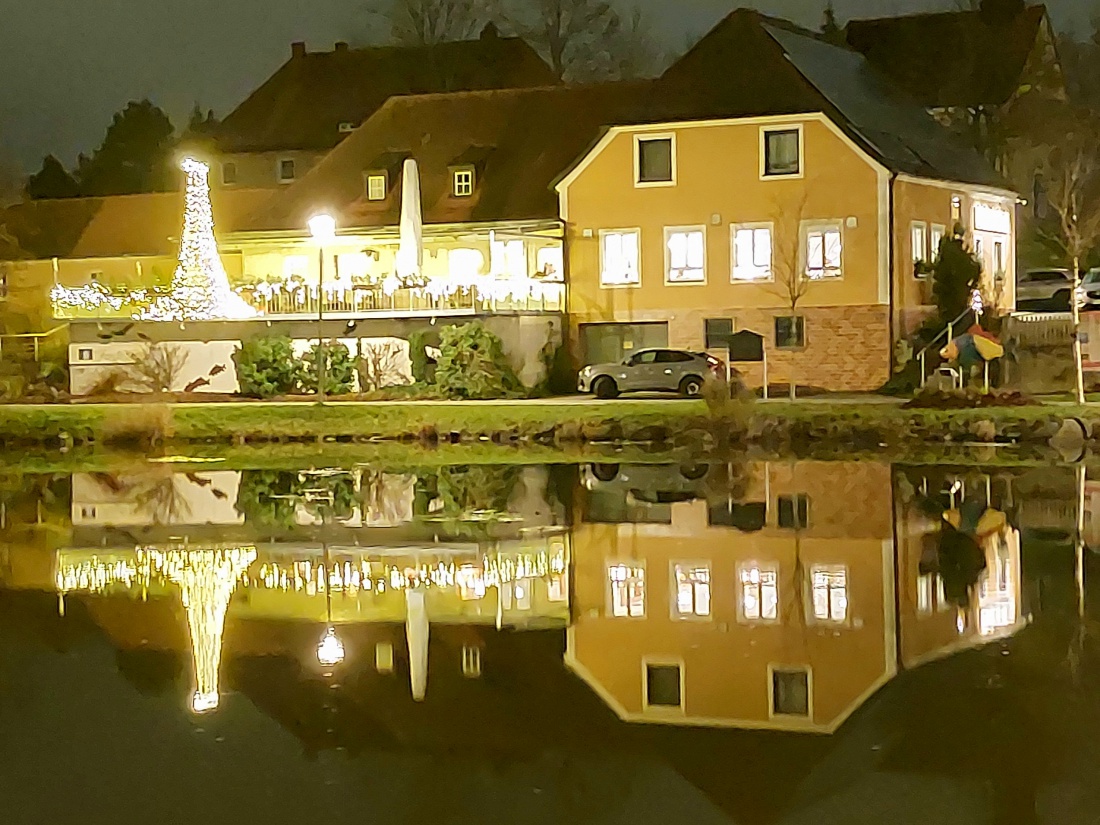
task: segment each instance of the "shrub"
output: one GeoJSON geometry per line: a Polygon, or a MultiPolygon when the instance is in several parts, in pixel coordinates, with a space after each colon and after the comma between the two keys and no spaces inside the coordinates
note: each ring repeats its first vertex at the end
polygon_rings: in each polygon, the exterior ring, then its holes
{"type": "Polygon", "coordinates": [[[302,383],[304,370],[303,365],[294,352],[291,340],[288,336],[258,336],[244,341],[241,347],[232,354],[242,395],[263,398],[269,398],[296,392],[302,383]]]}
{"type": "Polygon", "coordinates": [[[426,350],[429,340],[429,332],[425,330],[418,330],[413,332],[408,336],[411,371],[415,383],[430,383],[434,377],[430,373],[429,359],[426,350]]]}
{"type": "Polygon", "coordinates": [[[1018,391],[985,394],[973,389],[943,390],[942,389],[928,388],[919,392],[902,407],[908,409],[933,409],[944,410],[1001,407],[1017,407],[1033,405],[1037,402],[1018,391]]]}
{"type": "Polygon", "coordinates": [[[179,377],[188,358],[188,353],[182,346],[164,343],[145,344],[143,350],[127,371],[130,384],[149,392],[169,392],[179,377]]]}
{"type": "Polygon", "coordinates": [[[360,392],[370,392],[389,387],[408,384],[407,374],[404,369],[404,348],[402,342],[395,339],[380,339],[363,342],[362,353],[357,362],[360,388],[360,392]]]}
{"type": "Polygon", "coordinates": [[[160,443],[174,435],[174,422],[171,408],[166,405],[113,405],[105,411],[99,430],[100,435],[105,443],[126,446],[147,447],[160,443]]]}
{"type": "Polygon", "coordinates": [[[287,528],[294,526],[297,520],[297,509],[302,486],[298,472],[275,470],[243,470],[234,509],[244,517],[246,523],[253,526],[287,528]]]}
{"type": "MultiPolygon", "coordinates": [[[[324,387],[326,395],[342,395],[350,393],[353,388],[356,364],[347,347],[338,341],[326,341],[325,346],[325,378],[324,387]]],[[[301,379],[302,389],[309,394],[317,391],[318,379],[317,366],[319,362],[319,346],[314,345],[303,359],[303,371],[301,379]]]]}
{"type": "Polygon", "coordinates": [[[444,328],[441,333],[440,356],[436,369],[435,383],[446,396],[465,399],[488,399],[519,396],[523,389],[522,385],[504,354],[501,339],[478,322],[464,325],[444,328]]]}
{"type": "Polygon", "coordinates": [[[963,240],[957,236],[943,239],[932,273],[932,297],[939,316],[939,328],[952,321],[964,312],[970,304],[971,294],[977,286],[981,272],[981,263],[965,246],[963,240]]]}

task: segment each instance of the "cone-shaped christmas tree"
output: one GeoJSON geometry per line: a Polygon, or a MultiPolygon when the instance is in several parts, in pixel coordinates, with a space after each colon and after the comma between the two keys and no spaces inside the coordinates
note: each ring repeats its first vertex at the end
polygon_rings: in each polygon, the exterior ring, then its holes
{"type": "Polygon", "coordinates": [[[181,166],[186,175],[185,207],[178,262],[173,278],[171,293],[159,299],[142,314],[144,318],[154,320],[187,320],[240,319],[254,316],[256,311],[231,289],[217,249],[208,179],[209,169],[207,164],[192,158],[185,158],[181,166]]]}

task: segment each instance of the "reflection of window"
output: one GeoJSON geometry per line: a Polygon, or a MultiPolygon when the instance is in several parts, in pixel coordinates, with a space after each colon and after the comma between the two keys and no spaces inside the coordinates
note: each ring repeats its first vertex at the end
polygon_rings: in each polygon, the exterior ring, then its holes
{"type": "Polygon", "coordinates": [[[550,602],[560,602],[565,601],[566,597],[565,586],[565,579],[564,574],[556,574],[549,578],[547,584],[547,600],[550,602]]]}
{"type": "Polygon", "coordinates": [[[673,181],[673,141],[671,137],[649,138],[639,137],[636,142],[637,183],[669,183],[673,181]]]}
{"type": "Polygon", "coordinates": [[[805,270],[807,278],[814,280],[842,277],[842,231],[839,223],[803,225],[804,243],[805,270]]]}
{"type": "Polygon", "coordinates": [[[811,570],[811,584],[813,609],[815,620],[822,622],[843,623],[847,621],[848,609],[848,592],[847,567],[835,565],[814,565],[811,570]]]}
{"type": "Polygon", "coordinates": [[[698,564],[676,563],[673,569],[673,581],[675,593],[675,601],[673,607],[674,616],[683,617],[705,617],[710,615],[711,609],[710,599],[711,589],[709,565],[698,564]]]}
{"type": "Polygon", "coordinates": [[[512,240],[502,240],[493,238],[490,245],[490,269],[493,274],[518,278],[527,277],[526,252],[524,242],[518,239],[512,240]]]}
{"type": "Polygon", "coordinates": [[[764,176],[796,175],[800,173],[800,129],[784,129],[782,130],[764,130],[764,176]]]}
{"type": "Polygon", "coordinates": [[[624,564],[617,564],[608,567],[611,612],[614,617],[640,617],[645,615],[645,568],[628,566],[624,564]]]}
{"type": "Polygon", "coordinates": [[[657,664],[647,663],[645,667],[645,702],[646,706],[665,707],[682,707],[681,668],[676,664],[657,664]]]}
{"type": "Polygon", "coordinates": [[[366,187],[367,197],[369,201],[380,201],[385,199],[387,194],[387,176],[384,174],[367,174],[366,187]]]}
{"type": "Polygon", "coordinates": [[[639,230],[612,230],[600,232],[601,286],[612,286],[635,285],[640,283],[639,255],[640,235],[639,230]]]}
{"type": "Polygon", "coordinates": [[[801,716],[809,716],[809,674],[806,669],[772,669],[772,715],[801,716]]]}
{"type": "Polygon", "coordinates": [[[747,621],[775,621],[778,616],[778,572],[776,566],[742,565],[738,572],[740,583],[740,616],[747,621]]]}
{"type": "Polygon", "coordinates": [[[953,195],[951,201],[951,217],[952,223],[957,223],[961,221],[962,209],[962,203],[961,196],[957,195],[953,195]]]}
{"type": "Polygon", "coordinates": [[[671,283],[700,283],[705,281],[705,230],[701,227],[689,228],[666,228],[666,282],[671,283]]]}
{"type": "Polygon", "coordinates": [[[481,648],[476,646],[468,645],[464,645],[462,649],[462,674],[468,678],[477,678],[481,676],[481,648]]]}
{"type": "Polygon", "coordinates": [[[538,249],[536,253],[536,272],[545,280],[559,282],[564,281],[563,250],[561,246],[545,246],[538,249]]]}
{"type": "Polygon", "coordinates": [[[472,196],[474,187],[474,173],[472,169],[463,169],[453,171],[452,188],[452,192],[455,197],[468,197],[472,196]]]}
{"type": "Polygon", "coordinates": [[[737,281],[764,281],[772,279],[772,229],[769,225],[745,225],[732,227],[732,280],[737,281]]]}
{"type": "Polygon", "coordinates": [[[782,529],[803,529],[808,527],[810,503],[809,497],[803,493],[794,495],[782,495],[778,497],[778,526],[782,529]]]}
{"type": "Polygon", "coordinates": [[[708,511],[708,526],[722,526],[735,528],[743,532],[758,532],[766,527],[767,515],[767,504],[763,502],[748,502],[718,501],[710,504],[708,511]]]}
{"type": "Polygon", "coordinates": [[[918,575],[917,586],[917,610],[919,615],[929,615],[933,612],[936,574],[930,573],[918,575]]]}
{"type": "Polygon", "coordinates": [[[777,348],[799,348],[805,346],[805,319],[801,316],[780,316],[775,318],[775,342],[777,348]]]}
{"type": "Polygon", "coordinates": [[[911,259],[913,263],[923,262],[928,260],[926,244],[926,225],[922,222],[911,222],[911,259]]]}
{"type": "Polygon", "coordinates": [[[482,571],[472,565],[462,565],[454,576],[461,600],[472,600],[481,599],[485,593],[485,585],[482,571]]]}
{"type": "Polygon", "coordinates": [[[531,609],[532,593],[532,579],[519,579],[503,584],[501,594],[502,608],[506,610],[527,610],[531,609]]]}
{"type": "Polygon", "coordinates": [[[448,250],[448,266],[451,277],[462,279],[472,277],[481,273],[484,263],[484,256],[480,250],[468,248],[460,248],[448,250]]]}
{"type": "Polygon", "coordinates": [[[946,234],[946,228],[942,225],[936,224],[932,224],[930,231],[930,240],[931,238],[930,248],[931,258],[933,261],[938,260],[941,245],[946,234]]]}

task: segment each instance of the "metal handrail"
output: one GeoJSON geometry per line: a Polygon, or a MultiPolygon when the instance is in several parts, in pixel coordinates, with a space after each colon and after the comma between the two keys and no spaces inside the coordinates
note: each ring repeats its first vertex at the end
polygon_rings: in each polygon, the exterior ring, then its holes
{"type": "Polygon", "coordinates": [[[926,371],[926,355],[927,351],[937,344],[940,339],[946,336],[946,341],[949,342],[953,339],[953,327],[973,311],[968,307],[957,317],[952,321],[947,324],[943,331],[935,336],[929,343],[916,354],[920,364],[921,378],[920,384],[922,388],[925,386],[927,378],[926,371]]]}
{"type": "Polygon", "coordinates": [[[67,324],[60,324],[44,332],[36,333],[0,334],[0,350],[2,350],[2,341],[9,339],[22,339],[27,338],[32,339],[35,363],[40,360],[40,342],[54,334],[70,326],[67,324]]]}

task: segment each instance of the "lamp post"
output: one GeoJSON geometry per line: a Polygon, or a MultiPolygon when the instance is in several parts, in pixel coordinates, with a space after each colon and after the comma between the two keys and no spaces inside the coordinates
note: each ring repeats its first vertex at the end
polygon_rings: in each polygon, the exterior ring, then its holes
{"type": "Polygon", "coordinates": [[[325,213],[320,213],[311,218],[308,223],[309,229],[312,237],[318,246],[318,311],[317,322],[318,342],[317,363],[318,385],[317,383],[318,403],[323,405],[325,398],[325,384],[327,365],[327,354],[323,334],[323,287],[325,244],[335,240],[336,221],[332,216],[325,213]]]}

